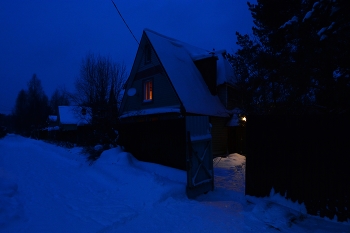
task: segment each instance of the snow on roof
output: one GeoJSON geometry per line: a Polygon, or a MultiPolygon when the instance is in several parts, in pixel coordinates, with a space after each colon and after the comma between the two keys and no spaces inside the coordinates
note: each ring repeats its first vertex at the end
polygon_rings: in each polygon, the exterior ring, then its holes
{"type": "Polygon", "coordinates": [[[224,50],[222,51],[214,53],[217,54],[218,59],[217,62],[217,86],[223,84],[228,83],[232,85],[233,85],[237,82],[237,78],[234,72],[233,68],[226,58],[226,51],[224,50]]]}
{"type": "Polygon", "coordinates": [[[137,111],[131,111],[125,112],[119,117],[122,118],[135,116],[142,115],[150,115],[154,114],[171,113],[180,113],[180,107],[176,106],[172,107],[163,107],[157,108],[145,109],[137,111]]]}
{"type": "Polygon", "coordinates": [[[231,127],[235,126],[239,126],[239,122],[240,120],[238,115],[233,115],[227,123],[226,126],[231,126],[231,127]]]}
{"type": "Polygon", "coordinates": [[[146,28],[144,31],[150,41],[168,76],[185,108],[186,112],[190,113],[213,116],[227,117],[230,115],[217,96],[211,95],[210,91],[196,66],[193,61],[204,55],[209,54],[210,51],[196,47],[172,38],[167,37],[146,28]]]}
{"type": "Polygon", "coordinates": [[[60,123],[63,124],[71,124],[84,125],[89,124],[89,123],[91,120],[91,112],[89,108],[85,108],[86,112],[85,116],[82,112],[83,108],[84,107],[74,106],[59,106],[58,109],[59,109],[59,113],[60,123]]]}
{"type": "Polygon", "coordinates": [[[226,126],[239,126],[240,124],[240,116],[243,112],[242,110],[238,108],[234,108],[231,112],[232,113],[232,117],[230,119],[227,123],[226,126]]]}

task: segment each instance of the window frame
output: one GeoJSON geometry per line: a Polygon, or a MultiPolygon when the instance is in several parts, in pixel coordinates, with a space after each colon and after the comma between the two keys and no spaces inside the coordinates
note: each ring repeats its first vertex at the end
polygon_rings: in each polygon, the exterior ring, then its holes
{"type": "Polygon", "coordinates": [[[143,81],[143,102],[145,103],[149,103],[153,102],[154,96],[154,82],[153,78],[148,78],[143,81]],[[151,85],[149,86],[146,84],[150,83],[151,85]]]}

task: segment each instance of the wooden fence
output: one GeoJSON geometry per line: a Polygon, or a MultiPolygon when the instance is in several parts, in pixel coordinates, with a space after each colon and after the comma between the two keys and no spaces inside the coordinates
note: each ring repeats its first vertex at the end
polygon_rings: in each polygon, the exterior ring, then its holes
{"type": "Polygon", "coordinates": [[[336,115],[318,116],[248,116],[247,121],[246,188],[246,194],[260,197],[269,195],[272,188],[288,199],[304,203],[309,214],[322,216],[326,216],[332,219],[337,216],[338,221],[345,221],[350,218],[350,115],[336,115]]]}

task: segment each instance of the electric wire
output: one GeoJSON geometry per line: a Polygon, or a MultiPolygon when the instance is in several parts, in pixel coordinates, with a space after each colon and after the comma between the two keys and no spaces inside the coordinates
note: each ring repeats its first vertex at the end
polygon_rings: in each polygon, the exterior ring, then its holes
{"type": "Polygon", "coordinates": [[[137,43],[138,45],[139,43],[132,31],[126,22],[121,13],[116,5],[113,0],[111,0],[118,13],[126,26],[130,32],[137,43]]]}

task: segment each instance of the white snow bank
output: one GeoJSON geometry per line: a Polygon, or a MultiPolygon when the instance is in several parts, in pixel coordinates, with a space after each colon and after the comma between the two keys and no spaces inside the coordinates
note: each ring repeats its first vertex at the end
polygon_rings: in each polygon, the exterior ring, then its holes
{"type": "Polygon", "coordinates": [[[250,203],[254,203],[254,208],[253,206],[252,212],[255,216],[257,218],[264,222],[272,228],[278,230],[289,228],[293,225],[304,220],[307,216],[307,212],[304,204],[300,204],[287,199],[283,197],[279,194],[275,193],[274,189],[272,189],[269,197],[261,198],[254,197],[250,196],[246,196],[247,201],[250,203]]]}
{"type": "MultiPolygon", "coordinates": [[[[305,205],[302,203],[294,202],[285,198],[278,193],[277,194],[273,188],[272,187],[270,194],[271,195],[267,198],[264,198],[266,201],[275,203],[276,204],[286,207],[299,213],[302,214],[306,215],[307,213],[307,211],[305,205]]],[[[253,199],[257,199],[250,196],[247,196],[247,199],[253,201],[254,203],[253,199]]]]}
{"type": "Polygon", "coordinates": [[[100,168],[104,170],[109,170],[109,173],[112,174],[116,171],[115,170],[121,167],[132,169],[132,168],[140,170],[151,174],[160,176],[173,181],[185,183],[186,181],[186,172],[178,169],[172,168],[157,164],[139,161],[132,154],[123,151],[122,147],[118,147],[108,150],[104,151],[94,165],[95,167],[100,168]]]}
{"type": "Polygon", "coordinates": [[[241,193],[244,193],[245,185],[245,168],[246,160],[245,156],[239,154],[236,153],[228,155],[227,157],[216,157],[213,162],[215,179],[215,188],[222,188],[226,190],[230,190],[241,193]]]}
{"type": "Polygon", "coordinates": [[[4,174],[1,174],[3,171],[0,170],[0,231],[2,229],[1,228],[14,223],[16,220],[20,220],[23,216],[23,205],[20,200],[19,198],[18,191],[18,185],[15,183],[11,182],[4,177],[4,174]]]}
{"type": "MultiPolygon", "coordinates": [[[[297,228],[301,227],[305,227],[306,225],[311,226],[310,232],[349,232],[343,230],[347,228],[350,229],[350,222],[346,222],[338,223],[336,216],[332,221],[328,217],[323,218],[316,216],[312,216],[308,215],[304,203],[294,202],[282,196],[278,193],[276,193],[272,187],[269,197],[259,198],[251,196],[246,195],[246,200],[250,203],[254,204],[252,211],[256,218],[264,222],[272,228],[278,230],[291,228],[293,225],[298,224],[297,228]],[[320,220],[324,224],[322,227],[318,226],[320,220]],[[330,223],[325,224],[324,220],[330,223]],[[311,227],[314,226],[315,228],[311,227]]],[[[295,230],[295,232],[299,232],[301,230],[295,230]]]]}
{"type": "Polygon", "coordinates": [[[99,158],[100,159],[96,159],[95,166],[100,166],[106,168],[109,166],[133,166],[134,161],[138,161],[129,153],[125,152],[124,153],[121,147],[118,147],[103,151],[99,158]]]}
{"type": "Polygon", "coordinates": [[[230,168],[234,166],[241,166],[245,165],[246,159],[246,157],[237,153],[232,153],[234,154],[230,154],[226,157],[222,158],[223,157],[218,157],[214,159],[214,163],[216,167],[225,168],[230,168]]]}
{"type": "Polygon", "coordinates": [[[295,232],[348,232],[349,224],[330,222],[323,219],[301,214],[302,212],[281,205],[283,198],[276,204],[273,200],[280,197],[259,198],[249,197],[249,203],[244,195],[244,181],[245,157],[238,154],[229,155],[216,161],[214,168],[215,182],[215,190],[190,201],[185,194],[186,172],[164,166],[139,161],[119,147],[105,151],[97,161],[90,166],[85,156],[81,154],[81,148],[65,149],[44,142],[13,135],[9,135],[0,140],[0,232],[85,232],[89,233],[102,232],[106,233],[119,232],[262,232],[272,233],[277,230],[288,233],[295,232]]]}

